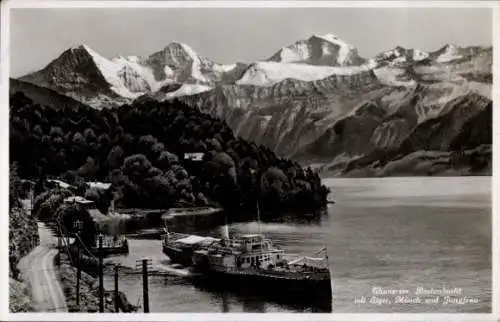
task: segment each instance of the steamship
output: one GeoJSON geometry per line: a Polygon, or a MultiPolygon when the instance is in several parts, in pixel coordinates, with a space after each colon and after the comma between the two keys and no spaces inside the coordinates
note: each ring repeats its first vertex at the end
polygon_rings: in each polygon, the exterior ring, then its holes
{"type": "Polygon", "coordinates": [[[301,256],[286,254],[284,250],[274,246],[271,240],[260,234],[249,234],[230,238],[227,229],[224,238],[217,238],[168,232],[162,237],[163,251],[172,261],[191,267],[194,272],[193,281],[199,285],[229,288],[236,290],[255,291],[263,294],[270,295],[277,292],[279,297],[304,301],[312,301],[315,305],[331,307],[332,294],[331,279],[326,248],[322,248],[312,256],[301,256]]]}

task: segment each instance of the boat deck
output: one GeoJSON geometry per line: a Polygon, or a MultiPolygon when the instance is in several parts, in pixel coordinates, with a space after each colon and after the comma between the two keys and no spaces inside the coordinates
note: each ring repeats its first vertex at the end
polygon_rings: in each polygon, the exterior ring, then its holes
{"type": "Polygon", "coordinates": [[[319,280],[330,280],[330,271],[318,271],[318,272],[298,270],[276,269],[242,269],[230,268],[224,267],[226,268],[216,269],[215,270],[221,273],[236,275],[256,276],[273,278],[274,279],[302,280],[304,279],[319,280]]]}

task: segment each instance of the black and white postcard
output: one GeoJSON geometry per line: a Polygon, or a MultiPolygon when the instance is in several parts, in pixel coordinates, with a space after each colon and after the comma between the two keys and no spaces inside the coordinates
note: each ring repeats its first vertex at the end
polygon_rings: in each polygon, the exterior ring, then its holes
{"type": "Polygon", "coordinates": [[[498,2],[408,1],[363,2],[307,1],[10,1],[2,2],[2,104],[4,208],[2,240],[2,320],[188,320],[202,317],[206,320],[237,319],[406,320],[410,319],[494,321],[499,311],[495,311],[494,203],[493,142],[494,62],[494,14],[499,18],[498,2]]]}

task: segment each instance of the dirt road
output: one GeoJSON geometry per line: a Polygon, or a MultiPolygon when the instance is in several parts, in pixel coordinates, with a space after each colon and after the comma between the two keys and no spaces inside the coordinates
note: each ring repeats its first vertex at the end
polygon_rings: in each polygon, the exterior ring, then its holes
{"type": "Polygon", "coordinates": [[[35,310],[41,312],[67,312],[66,300],[62,289],[56,275],[54,264],[54,258],[57,253],[57,238],[53,236],[49,229],[42,223],[38,223],[38,229],[40,236],[40,245],[35,248],[26,256],[22,258],[18,266],[22,274],[30,286],[33,296],[35,310]]]}

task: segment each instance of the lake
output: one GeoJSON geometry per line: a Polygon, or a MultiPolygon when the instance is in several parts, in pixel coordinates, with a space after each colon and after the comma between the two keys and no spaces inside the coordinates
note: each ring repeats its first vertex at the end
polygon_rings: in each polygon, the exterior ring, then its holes
{"type": "MultiPolygon", "coordinates": [[[[263,233],[288,252],[303,255],[311,254],[327,245],[333,288],[333,313],[379,313],[456,312],[485,313],[491,311],[492,257],[491,177],[414,177],[408,178],[324,179],[324,183],[332,189],[330,197],[337,202],[328,207],[327,214],[313,222],[278,221],[270,223],[247,222],[231,224],[230,234],[251,233],[263,233]]],[[[316,312],[316,309],[273,299],[241,293],[236,294],[199,288],[190,284],[181,276],[149,276],[150,311],[158,312],[316,312]]],[[[116,256],[108,260],[132,267],[141,258],[150,258],[155,266],[168,266],[168,258],[162,254],[160,240],[129,239],[130,255],[116,256]]],[[[142,304],[142,280],[140,275],[125,275],[120,277],[120,288],[133,304],[142,304]]],[[[106,288],[113,288],[113,276],[105,276],[106,288]]],[[[216,236],[222,232],[217,228],[204,233],[216,236]]]]}

